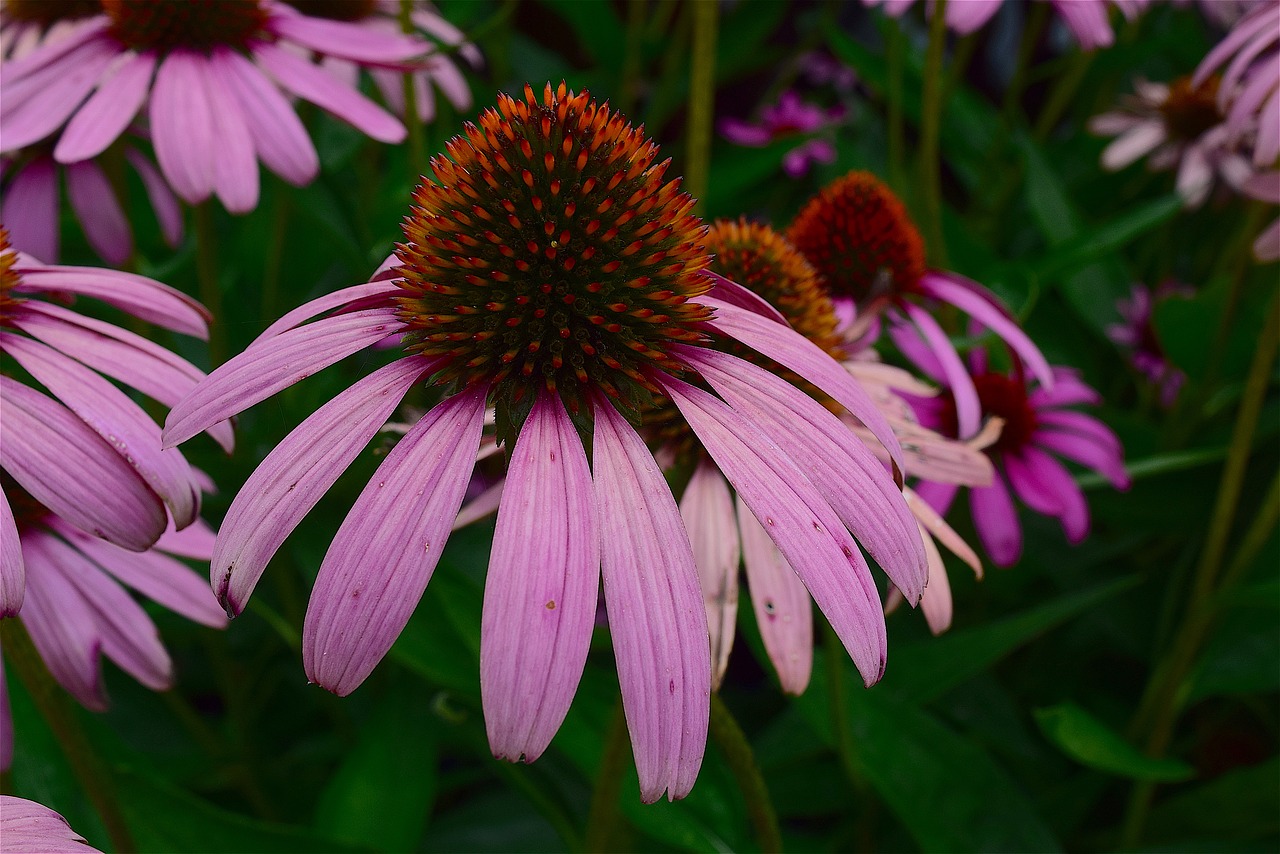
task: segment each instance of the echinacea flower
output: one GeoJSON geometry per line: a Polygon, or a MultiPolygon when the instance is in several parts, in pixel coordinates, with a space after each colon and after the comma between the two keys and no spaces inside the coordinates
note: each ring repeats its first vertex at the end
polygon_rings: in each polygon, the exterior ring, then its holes
{"type": "Polygon", "coordinates": [[[1280,5],[1269,1],[1254,8],[1237,21],[1225,38],[1208,53],[1197,68],[1193,80],[1195,86],[1204,85],[1221,68],[1221,79],[1217,91],[1218,106],[1225,115],[1225,125],[1233,139],[1239,139],[1257,131],[1253,145],[1253,164],[1262,169],[1274,167],[1280,155],[1280,5]]]}
{"type": "Polygon", "coordinates": [[[765,107],[757,124],[751,124],[735,118],[724,118],[719,122],[720,134],[734,144],[753,147],[762,147],[782,139],[797,138],[798,144],[783,156],[783,169],[792,179],[804,176],[814,163],[834,163],[837,155],[834,144],[830,139],[814,135],[834,126],[845,115],[842,108],[826,109],[803,101],[795,91],[782,92],[777,104],[765,107]]]}
{"type": "Polygon", "coordinates": [[[1110,339],[1128,349],[1131,362],[1159,392],[1160,404],[1166,408],[1173,405],[1186,377],[1182,371],[1170,363],[1159,340],[1153,321],[1153,312],[1156,304],[1168,298],[1189,296],[1193,293],[1189,287],[1166,281],[1153,290],[1141,284],[1132,285],[1130,298],[1118,300],[1117,309],[1124,322],[1107,327],[1107,334],[1110,339]]]}
{"type": "Polygon", "coordinates": [[[961,360],[947,334],[920,301],[935,300],[958,308],[1000,337],[1023,360],[1041,383],[1051,387],[1054,378],[1043,355],[994,294],[978,283],[956,273],[927,269],[923,240],[902,203],[884,183],[868,172],[853,171],[828,185],[805,205],[786,233],[791,243],[806,257],[824,279],[834,299],[851,304],[861,321],[855,329],[887,312],[894,317],[904,316],[920,333],[944,370],[958,405],[961,437],[976,435],[980,429],[980,412],[977,394],[961,360]]]}
{"type": "MultiPolygon", "coordinates": [[[[1256,174],[1242,186],[1241,191],[1247,196],[1272,205],[1280,205],[1280,171],[1270,171],[1256,174]]],[[[1253,244],[1253,253],[1259,261],[1273,261],[1280,257],[1280,217],[1261,232],[1253,244]]]]}
{"type": "MultiPolygon", "coordinates": [[[[716,297],[707,267],[702,226],[678,180],[662,183],[668,162],[654,163],[659,149],[621,116],[562,85],[518,101],[504,95],[439,156],[417,191],[395,266],[377,280],[312,301],[282,318],[170,412],[164,439],[171,446],[311,374],[392,334],[401,334],[409,353],[360,381],[314,413],[267,456],[232,503],[218,536],[211,569],[215,592],[231,613],[240,612],[272,553],[383,425],[408,390],[426,378],[445,395],[390,450],[335,535],[319,571],[304,625],[303,658],[309,679],[343,696],[356,689],[384,656],[414,610],[449,536],[476,460],[487,406],[495,407],[495,431],[511,454],[485,586],[481,635],[481,692],[491,748],[497,757],[531,761],[543,752],[564,718],[585,664],[601,578],[643,800],[689,793],[705,750],[711,676],[708,633],[692,550],[675,501],[650,451],[630,421],[659,394],[671,399],[818,601],[869,684],[884,670],[886,640],[880,602],[857,544],[811,475],[823,467],[796,427],[814,401],[793,387],[746,394],[747,405],[730,405],[692,382],[751,384],[761,368],[702,346],[706,329],[739,340],[799,374],[863,419],[889,447],[897,445],[882,418],[841,367],[790,329],[716,297]],[[778,436],[779,419],[798,440],[778,436]]],[[[916,600],[924,583],[924,565],[897,582],[916,600]]]]}
{"type": "Polygon", "coordinates": [[[160,169],[177,194],[194,205],[216,194],[230,212],[243,213],[255,208],[259,193],[258,159],[287,182],[302,186],[318,172],[318,154],[285,93],[313,102],[378,141],[396,143],[405,138],[405,127],[383,108],[295,52],[298,48],[372,67],[400,68],[431,49],[428,43],[396,33],[381,33],[348,23],[309,17],[275,0],[104,0],[102,13],[75,23],[76,31],[3,65],[6,95],[0,109],[0,135],[8,152],[59,134],[53,157],[70,164],[96,157],[122,135],[146,104],[150,132],[160,169]]]}
{"type": "MultiPolygon", "coordinates": [[[[969,365],[985,419],[999,418],[1003,425],[998,438],[985,448],[997,471],[990,487],[969,489],[969,504],[978,536],[993,562],[1002,567],[1016,564],[1022,552],[1021,528],[1010,491],[1037,513],[1058,518],[1070,542],[1078,543],[1087,536],[1090,524],[1087,502],[1069,470],[1055,457],[1060,456],[1102,473],[1117,489],[1126,490],[1131,482],[1124,467],[1122,449],[1116,435],[1099,420],[1069,408],[1076,405],[1100,403],[1100,396],[1070,369],[1055,367],[1056,383],[1048,389],[1030,384],[1018,374],[1006,375],[988,369],[983,351],[971,352],[969,365]]],[[[953,396],[912,399],[921,422],[945,435],[962,438],[953,396]]],[[[925,373],[945,387],[949,378],[913,329],[900,325],[891,330],[900,349],[925,373]]],[[[944,516],[961,487],[924,480],[914,487],[916,493],[944,516]]]]}
{"type": "MultiPolygon", "coordinates": [[[[56,263],[59,259],[60,183],[64,184],[67,198],[91,248],[108,263],[121,267],[133,252],[132,228],[111,184],[102,168],[92,159],[67,165],[59,164],[46,152],[35,153],[28,150],[15,159],[3,158],[3,197],[0,201],[0,221],[8,223],[10,241],[13,247],[45,262],[56,263]]],[[[179,203],[153,163],[138,148],[126,147],[123,155],[139,177],[159,223],[162,236],[168,245],[175,248],[182,241],[183,225],[179,203]]]]}
{"type": "MultiPolygon", "coordinates": [[[[1148,4],[1151,0],[1039,0],[1049,2],[1084,50],[1088,51],[1110,46],[1114,41],[1114,33],[1108,17],[1108,5],[1113,5],[1132,21],[1148,4]]],[[[987,23],[999,10],[1003,0],[951,0],[946,6],[946,21],[949,28],[962,35],[972,33],[987,23]]],[[[897,18],[913,5],[916,0],[863,0],[864,5],[873,7],[882,6],[886,14],[897,18]]]]}
{"type": "Polygon", "coordinates": [[[0,795],[0,851],[4,854],[97,854],[98,850],[89,845],[84,838],[71,829],[66,820],[56,812],[33,801],[8,795],[0,795]]]}
{"type": "Polygon", "coordinates": [[[1167,85],[1139,79],[1135,81],[1135,94],[1122,99],[1118,110],[1093,117],[1088,124],[1094,134],[1116,137],[1102,153],[1103,167],[1117,171],[1148,155],[1150,168],[1158,170],[1177,170],[1176,187],[1185,204],[1192,208],[1199,207],[1208,197],[1217,178],[1237,190],[1252,172],[1248,159],[1237,144],[1224,120],[1217,98],[1218,82],[1212,78],[1199,84],[1184,76],[1167,85]]]}

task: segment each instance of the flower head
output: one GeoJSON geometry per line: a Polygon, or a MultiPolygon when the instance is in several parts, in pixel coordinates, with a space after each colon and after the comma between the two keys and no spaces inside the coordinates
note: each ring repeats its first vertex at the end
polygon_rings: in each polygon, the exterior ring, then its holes
{"type": "Polygon", "coordinates": [[[91,847],[84,838],[71,829],[66,820],[59,814],[36,802],[7,795],[0,795],[0,837],[5,852],[42,852],[46,854],[97,854],[97,849],[91,847]]]}
{"type": "MultiPolygon", "coordinates": [[[[890,448],[897,443],[860,388],[834,361],[789,328],[715,296],[738,288],[704,273],[703,229],[651,143],[612,110],[561,85],[501,101],[450,143],[419,190],[396,258],[374,281],[318,299],[285,316],[173,410],[166,428],[166,443],[178,443],[323,367],[399,332],[408,353],[353,385],[311,416],[264,459],[230,507],[210,562],[215,591],[232,613],[240,611],[271,555],[386,421],[407,391],[426,377],[445,396],[400,438],[347,515],[322,563],[304,626],[304,662],[309,678],[342,695],[366,679],[404,627],[435,567],[468,487],[490,402],[510,457],[486,584],[481,633],[481,689],[491,748],[498,757],[531,761],[544,751],[563,719],[584,668],[601,578],[643,798],[682,797],[693,784],[705,745],[711,672],[706,623],[693,553],[674,498],[646,445],[627,418],[660,394],[672,400],[831,620],[868,682],[878,679],[884,664],[883,615],[863,557],[837,510],[807,473],[819,465],[813,450],[785,438],[812,400],[787,383],[765,390],[755,365],[702,346],[710,331],[739,340],[802,376],[863,419],[890,448]],[[703,380],[730,402],[692,384],[703,380]],[[736,399],[724,389],[746,386],[736,399]]],[[[898,580],[914,600],[924,582],[923,561],[898,580]]]]}
{"type": "Polygon", "coordinates": [[[307,184],[318,171],[317,153],[285,93],[311,101],[381,142],[400,142],[406,130],[391,114],[303,57],[312,52],[374,67],[402,68],[430,50],[428,42],[394,33],[375,32],[347,22],[312,18],[273,0],[104,0],[101,14],[78,21],[69,33],[5,64],[6,97],[0,111],[0,130],[6,150],[16,150],[58,133],[53,157],[64,164],[95,158],[123,134],[146,104],[150,132],[161,171],[180,197],[195,204],[215,194],[232,213],[252,210],[259,196],[257,159],[290,183],[307,184]]]}
{"type": "Polygon", "coordinates": [[[835,147],[829,138],[812,136],[831,127],[844,117],[844,108],[825,109],[802,101],[795,91],[786,91],[780,96],[777,104],[766,107],[762,112],[759,123],[754,125],[737,119],[727,118],[720,121],[719,129],[721,134],[735,144],[754,147],[763,147],[785,138],[803,137],[799,144],[785,155],[783,161],[784,170],[790,177],[799,178],[806,174],[813,163],[833,163],[837,157],[835,147]]]}

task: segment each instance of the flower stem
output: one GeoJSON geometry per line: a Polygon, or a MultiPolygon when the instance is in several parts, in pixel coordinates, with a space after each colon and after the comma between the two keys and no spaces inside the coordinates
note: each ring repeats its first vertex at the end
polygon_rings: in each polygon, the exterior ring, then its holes
{"type": "Polygon", "coordinates": [[[640,76],[647,6],[647,0],[627,0],[626,36],[619,91],[619,108],[625,115],[632,115],[640,94],[640,76]]]}
{"type": "Polygon", "coordinates": [[[906,190],[905,143],[903,108],[903,96],[905,69],[906,39],[897,23],[888,27],[887,50],[888,77],[887,90],[887,138],[890,182],[897,193],[904,194],[906,190]]]}
{"type": "Polygon", "coordinates": [[[761,851],[766,853],[783,851],[777,815],[748,740],[730,710],[717,693],[712,693],[710,712],[710,735],[723,754],[742,791],[761,851]]]}
{"type": "MultiPolygon", "coordinates": [[[[425,174],[427,163],[422,121],[418,113],[414,75],[410,72],[401,74],[405,105],[404,121],[407,128],[410,164],[416,176],[420,177],[425,174]]],[[[399,7],[399,23],[403,33],[410,34],[416,30],[412,21],[413,0],[401,0],[399,7]]]]}
{"type": "Polygon", "coordinates": [[[214,317],[210,324],[209,345],[211,367],[218,367],[226,358],[225,320],[222,310],[222,297],[218,274],[217,259],[216,231],[212,200],[194,206],[194,219],[196,230],[196,256],[199,299],[214,317]]]}
{"type": "MultiPolygon", "coordinates": [[[[1206,542],[1194,576],[1184,617],[1167,657],[1154,669],[1129,732],[1147,734],[1146,753],[1161,757],[1171,741],[1184,698],[1181,696],[1186,678],[1195,666],[1197,655],[1211,627],[1221,591],[1240,578],[1251,552],[1256,554],[1257,525],[1274,516],[1275,488],[1244,542],[1239,555],[1222,581],[1217,584],[1243,486],[1254,436],[1280,344],[1280,305],[1274,297],[1266,313],[1267,320],[1250,368],[1230,444],[1206,542]]],[[[1154,793],[1153,783],[1138,783],[1131,796],[1124,824],[1121,848],[1132,849],[1139,843],[1154,793]]]]}
{"type": "Polygon", "coordinates": [[[942,226],[941,175],[939,149],[943,92],[946,82],[943,70],[946,42],[946,0],[939,0],[932,6],[923,81],[921,136],[919,153],[919,191],[922,197],[928,249],[933,266],[945,267],[947,257],[942,226]]]}
{"type": "Polygon", "coordinates": [[[609,844],[613,829],[619,821],[618,806],[630,748],[630,743],[623,706],[620,698],[609,723],[600,766],[592,796],[584,838],[584,851],[597,852],[610,850],[609,844]]]}
{"type": "Polygon", "coordinates": [[[1075,97],[1094,59],[1094,52],[1082,52],[1073,59],[1066,72],[1059,77],[1035,123],[1033,134],[1036,141],[1042,141],[1052,132],[1075,97]]]}
{"type": "Polygon", "coordinates": [[[6,659],[27,691],[58,742],[74,773],[102,820],[113,847],[117,852],[135,851],[136,847],[115,795],[115,785],[76,719],[76,712],[69,699],[48,671],[20,620],[10,618],[0,621],[0,634],[6,659]]]}
{"type": "Polygon", "coordinates": [[[292,194],[277,186],[272,205],[272,220],[270,240],[261,289],[261,321],[264,326],[280,315],[277,305],[279,301],[279,283],[285,244],[291,211],[291,202],[292,194]]]}
{"type": "Polygon", "coordinates": [[[695,209],[701,212],[709,185],[710,153],[714,112],[716,49],[718,21],[718,0],[697,0],[692,5],[693,27],[689,109],[686,152],[685,188],[697,202],[695,209]]]}

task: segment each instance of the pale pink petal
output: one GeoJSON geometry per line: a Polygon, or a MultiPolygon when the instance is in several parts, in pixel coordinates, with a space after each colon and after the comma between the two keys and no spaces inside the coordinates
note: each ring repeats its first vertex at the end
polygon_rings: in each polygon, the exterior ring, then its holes
{"type": "Polygon", "coordinates": [[[1022,550],[1022,536],[1016,510],[1002,477],[997,475],[990,487],[971,489],[970,494],[970,503],[973,520],[980,540],[994,562],[1000,566],[1010,566],[1018,561],[1022,550]]]}
{"type": "Polygon", "coordinates": [[[881,602],[864,557],[839,518],[795,464],[771,440],[724,403],[709,394],[672,378],[661,378],[661,384],[740,497],[762,524],[830,621],[869,687],[883,677],[887,643],[881,602]]]}
{"type": "Polygon", "coordinates": [[[1175,183],[1177,192],[1189,208],[1197,208],[1206,201],[1213,186],[1214,168],[1204,147],[1196,144],[1191,144],[1186,148],[1179,167],[1175,183]]]}
{"type": "Polygon", "coordinates": [[[500,506],[505,486],[505,478],[499,480],[462,506],[459,513],[452,526],[452,530],[458,530],[497,512],[500,506]]]}
{"type": "Polygon", "coordinates": [[[1033,444],[1046,450],[1052,451],[1103,474],[1116,489],[1127,490],[1132,482],[1124,466],[1122,458],[1113,447],[1104,446],[1091,437],[1048,429],[1040,429],[1033,434],[1031,440],[1033,444]]]}
{"type": "Polygon", "coordinates": [[[742,542],[743,559],[755,615],[766,651],[777,672],[783,692],[795,695],[803,694],[811,675],[813,652],[812,601],[802,581],[793,570],[759,522],[739,498],[737,518],[742,542]]]}
{"type": "Polygon", "coordinates": [[[217,48],[210,57],[211,69],[234,95],[242,110],[257,154],[268,168],[292,184],[302,186],[314,179],[319,169],[318,155],[306,129],[283,94],[248,60],[238,53],[225,48],[217,48]]]}
{"type": "Polygon", "coordinates": [[[216,535],[210,526],[200,518],[195,523],[180,531],[176,530],[171,522],[153,548],[170,554],[203,562],[209,561],[213,552],[216,535]]]}
{"type": "Polygon", "coordinates": [[[97,91],[72,118],[60,136],[54,151],[54,158],[63,163],[73,163],[94,158],[107,149],[124,131],[138,113],[147,94],[156,62],[155,53],[148,52],[130,57],[100,84],[97,91]]]}
{"type": "Polygon", "coordinates": [[[377,308],[322,319],[302,328],[292,329],[261,345],[247,350],[220,366],[199,386],[170,411],[164,430],[164,443],[171,447],[298,382],[316,372],[378,341],[400,325],[393,308],[377,308]]]}
{"type": "Polygon", "coordinates": [[[208,336],[209,313],[201,304],[177,290],[145,277],[125,272],[91,267],[61,266],[49,268],[28,268],[23,265],[14,265],[23,276],[17,291],[68,293],[93,297],[141,319],[172,330],[204,339],[208,336]]]}
{"type": "Polygon", "coordinates": [[[303,631],[303,659],[308,679],[344,697],[363,682],[399,636],[421,597],[442,552],[465,493],[481,436],[486,388],[482,387],[458,393],[435,406],[397,443],[362,492],[339,529],[323,561],[310,600],[303,631]]]}
{"type": "Polygon", "coordinates": [[[601,539],[604,592],[623,702],[643,802],[653,803],[666,791],[671,801],[689,794],[702,762],[709,720],[710,662],[707,627],[692,549],[673,496],[653,457],[631,425],[605,400],[594,405],[594,481],[601,539]]]}
{"type": "Polygon", "coordinates": [[[948,439],[928,429],[914,425],[902,425],[896,429],[908,464],[908,474],[922,479],[956,484],[966,486],[988,486],[993,476],[993,468],[989,457],[971,442],[961,442],[948,439]]]}
{"type": "Polygon", "coordinates": [[[66,166],[68,198],[90,245],[98,255],[113,265],[123,265],[132,253],[133,247],[132,235],[127,218],[105,174],[94,161],[86,161],[66,166]]]}
{"type": "Polygon", "coordinates": [[[1258,168],[1265,168],[1275,163],[1280,151],[1280,82],[1276,82],[1276,78],[1280,76],[1280,72],[1272,73],[1273,89],[1270,96],[1259,112],[1258,130],[1255,142],[1254,163],[1258,168]]]}
{"type": "Polygon", "coordinates": [[[979,29],[987,23],[995,14],[999,10],[1002,0],[958,0],[947,5],[945,13],[948,26],[959,35],[966,35],[979,29]]]}
{"type": "Polygon", "coordinates": [[[202,67],[208,61],[205,57],[184,49],[170,51],[156,72],[149,110],[150,125],[155,152],[161,170],[169,183],[180,197],[192,204],[201,203],[212,194],[215,184],[215,163],[222,141],[215,135],[216,127],[214,115],[203,80],[202,67]]]}
{"type": "MultiPolygon", "coordinates": [[[[328,311],[365,300],[371,300],[399,293],[400,289],[396,283],[391,281],[374,281],[369,283],[337,290],[308,302],[290,311],[273,323],[248,346],[255,347],[287,330],[328,311]]],[[[386,300],[386,304],[391,305],[390,300],[386,300]]]]}
{"type": "Polygon", "coordinates": [[[983,577],[983,569],[980,559],[973,550],[938,513],[930,503],[922,498],[913,489],[905,488],[904,494],[915,518],[923,531],[944,545],[954,554],[971,567],[978,578],[983,577]]]}
{"type": "Polygon", "coordinates": [[[929,582],[921,599],[920,606],[932,634],[938,635],[944,632],[950,627],[953,613],[953,605],[949,581],[941,555],[931,537],[921,527],[920,532],[929,560],[929,582]]]}
{"type": "Polygon", "coordinates": [[[938,513],[944,515],[948,512],[958,492],[958,485],[946,483],[937,483],[929,481],[923,481],[916,484],[913,488],[914,494],[938,513]]]}
{"type": "Polygon", "coordinates": [[[473,67],[479,67],[483,62],[483,57],[476,46],[468,42],[464,43],[464,33],[443,17],[422,7],[416,7],[411,13],[411,19],[417,27],[446,45],[453,46],[461,45],[459,52],[473,67]]]}
{"type": "Polygon", "coordinates": [[[300,521],[322,497],[389,418],[411,386],[434,365],[430,360],[410,355],[363,378],[316,411],[279,443],[254,471],[234,499],[222,524],[210,565],[211,583],[218,598],[231,614],[240,613],[272,556],[300,521]]]}
{"type": "Polygon", "coordinates": [[[600,543],[590,469],[579,435],[557,395],[543,391],[522,427],[511,456],[488,567],[482,614],[480,670],[483,708],[490,747],[497,758],[532,762],[542,754],[564,719],[582,676],[593,630],[599,593],[600,543]]]}
{"type": "MultiPolygon", "coordinates": [[[[1266,33],[1274,33],[1280,24],[1280,7],[1270,3],[1262,3],[1249,14],[1243,17],[1217,45],[1207,53],[1197,68],[1192,81],[1192,86],[1199,87],[1220,66],[1252,40],[1266,33]]],[[[1232,93],[1224,86],[1219,92],[1220,103],[1225,103],[1232,93]]]]}
{"type": "Polygon", "coordinates": [[[427,89],[427,79],[433,80],[458,112],[470,110],[473,101],[470,88],[458,67],[443,57],[437,57],[431,61],[429,77],[425,75],[416,75],[422,86],[427,89]]]}
{"type": "Polygon", "coordinates": [[[176,248],[182,241],[183,225],[180,206],[169,185],[145,156],[130,147],[125,152],[125,156],[137,172],[143,183],[144,189],[155,213],[165,242],[172,248],[176,248]]]}
{"type": "Polygon", "coordinates": [[[43,395],[6,376],[0,374],[0,397],[3,401],[5,415],[0,421],[0,466],[42,504],[81,529],[134,551],[143,551],[158,539],[167,522],[163,504],[115,450],[68,410],[43,395]]]}
{"type": "Polygon", "coordinates": [[[1108,20],[1106,6],[1101,0],[1052,0],[1054,6],[1082,47],[1086,51],[1109,46],[1114,42],[1114,35],[1108,20]]]}
{"type": "Polygon", "coordinates": [[[712,689],[718,689],[725,672],[734,640],[739,596],[738,576],[740,560],[740,545],[732,495],[723,476],[708,460],[701,460],[686,487],[679,504],[682,519],[690,540],[702,592],[709,630],[712,668],[712,689]]]}
{"type": "Polygon", "coordinates": [[[273,14],[268,22],[267,28],[287,41],[299,44],[317,53],[349,60],[364,65],[399,65],[408,60],[424,56],[433,50],[433,46],[420,39],[352,22],[325,19],[298,14],[273,14]]]}
{"type": "Polygon", "coordinates": [[[179,451],[160,449],[160,428],[137,404],[110,382],[74,360],[39,342],[8,332],[0,331],[0,347],[69,408],[119,455],[168,506],[179,528],[190,525],[198,512],[200,497],[189,466],[179,451]]]}
{"type": "Polygon", "coordinates": [[[1271,261],[1280,258],[1280,219],[1277,219],[1257,237],[1252,247],[1255,257],[1261,261],[1271,261]]]}
{"type": "Polygon", "coordinates": [[[1126,167],[1152,152],[1156,147],[1165,141],[1167,135],[1162,123],[1157,121],[1148,121],[1126,130],[1107,145],[1102,154],[1101,161],[1105,169],[1116,171],[1126,167]]]}
{"type": "Polygon", "coordinates": [[[8,229],[11,245],[47,263],[55,263],[58,257],[59,237],[59,208],[57,167],[49,157],[37,157],[15,174],[0,203],[0,219],[8,229]]]}
{"type": "Polygon", "coordinates": [[[99,42],[90,42],[77,52],[75,62],[60,64],[56,70],[49,69],[49,79],[42,79],[38,94],[19,100],[18,92],[6,93],[5,106],[0,109],[0,133],[3,137],[0,145],[7,151],[13,151],[40,141],[56,131],[76,110],[97,84],[102,74],[118,56],[118,48],[99,42]]]}
{"type": "Polygon", "coordinates": [[[213,186],[217,196],[229,212],[236,214],[247,213],[256,207],[259,196],[259,177],[253,138],[234,90],[230,88],[213,63],[212,57],[194,66],[198,77],[202,78],[216,142],[212,148],[213,166],[213,186]]]}
{"type": "MultiPolygon", "coordinates": [[[[55,812],[35,802],[7,795],[0,795],[0,841],[6,854],[97,854],[97,850],[89,846],[84,839],[73,831],[62,817],[55,812]]],[[[8,720],[7,699],[3,710],[4,720],[8,720]]],[[[0,675],[0,694],[4,694],[3,679],[0,675]]]]}
{"type": "Polygon", "coordinates": [[[982,410],[973,380],[948,336],[927,311],[913,304],[905,303],[903,308],[935,359],[942,372],[945,385],[951,390],[956,411],[959,437],[967,438],[977,433],[980,427],[982,410]]]}
{"type": "Polygon", "coordinates": [[[253,46],[252,51],[259,64],[275,77],[282,87],[332,113],[377,141],[393,144],[403,142],[407,132],[398,119],[355,90],[342,85],[326,71],[273,44],[258,43],[253,46]]]}
{"type": "Polygon", "coordinates": [[[106,16],[95,16],[78,24],[62,38],[51,40],[45,39],[36,50],[5,62],[3,66],[4,76],[9,80],[22,79],[39,69],[50,67],[60,68],[62,64],[57,61],[77,50],[83,45],[98,39],[111,24],[106,16]]]}
{"type": "Polygon", "coordinates": [[[16,521],[7,497],[0,491],[0,618],[15,616],[21,610],[25,587],[25,571],[16,521]]]}
{"type": "Polygon", "coordinates": [[[942,385],[947,385],[947,376],[933,348],[927,345],[917,328],[899,319],[888,325],[888,333],[895,346],[915,367],[929,378],[942,385]]]}
{"type": "MultiPolygon", "coordinates": [[[[1057,512],[1045,514],[1057,516],[1060,520],[1069,541],[1079,544],[1088,534],[1090,525],[1087,504],[1082,492],[1069,472],[1054,458],[1034,447],[1028,446],[1021,451],[1026,470],[1022,475],[1024,483],[1036,492],[1053,495],[1058,508],[1057,512]]],[[[1013,477],[1011,469],[1010,479],[1016,488],[1018,483],[1013,477]]]]}

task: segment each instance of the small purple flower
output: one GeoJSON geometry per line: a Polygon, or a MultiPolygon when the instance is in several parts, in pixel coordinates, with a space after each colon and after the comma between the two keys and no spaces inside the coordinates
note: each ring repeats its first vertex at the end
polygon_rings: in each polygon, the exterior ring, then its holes
{"type": "Polygon", "coordinates": [[[5,854],[99,854],[98,850],[89,845],[84,838],[75,832],[61,815],[36,802],[8,795],[0,795],[0,853],[5,854]]]}
{"type": "Polygon", "coordinates": [[[808,136],[784,155],[783,170],[792,178],[804,177],[814,163],[834,163],[837,155],[834,144],[827,138],[809,136],[831,128],[841,120],[845,111],[840,107],[828,109],[802,101],[795,91],[787,91],[781,95],[777,104],[764,107],[758,124],[751,124],[735,118],[723,118],[719,124],[720,133],[732,143],[752,147],[763,147],[781,139],[808,136]]]}
{"type": "Polygon", "coordinates": [[[1189,287],[1166,281],[1154,290],[1140,284],[1133,285],[1130,298],[1118,300],[1117,309],[1123,319],[1122,323],[1110,325],[1107,332],[1109,339],[1129,349],[1131,362],[1159,391],[1161,405],[1167,408],[1172,406],[1186,378],[1183,372],[1170,363],[1159,341],[1152,319],[1154,306],[1165,299],[1190,296],[1193,292],[1189,287]]]}

